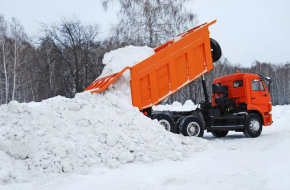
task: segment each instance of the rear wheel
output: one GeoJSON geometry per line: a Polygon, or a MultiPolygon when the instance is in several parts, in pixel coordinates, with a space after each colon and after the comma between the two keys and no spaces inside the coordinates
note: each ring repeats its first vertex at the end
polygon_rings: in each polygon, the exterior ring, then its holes
{"type": "Polygon", "coordinates": [[[171,116],[166,114],[162,114],[163,113],[159,114],[154,114],[152,118],[153,119],[157,119],[160,124],[163,125],[166,130],[170,132],[174,132],[174,122],[171,116]]]}
{"type": "Polygon", "coordinates": [[[194,116],[187,116],[182,119],[179,125],[179,129],[180,133],[184,135],[185,136],[191,136],[202,137],[204,133],[204,128],[202,123],[200,119],[194,116]]]}
{"type": "Polygon", "coordinates": [[[180,116],[182,117],[179,117],[175,123],[175,125],[176,133],[180,133],[179,126],[180,123],[184,117],[185,116],[180,116]]]}
{"type": "Polygon", "coordinates": [[[212,132],[213,136],[218,137],[216,138],[225,137],[228,133],[228,131],[212,131],[211,134],[212,132]]]}
{"type": "Polygon", "coordinates": [[[257,114],[253,113],[252,113],[248,115],[247,118],[244,131],[245,136],[248,137],[254,138],[260,136],[260,135],[262,131],[262,124],[261,119],[257,114]]]}

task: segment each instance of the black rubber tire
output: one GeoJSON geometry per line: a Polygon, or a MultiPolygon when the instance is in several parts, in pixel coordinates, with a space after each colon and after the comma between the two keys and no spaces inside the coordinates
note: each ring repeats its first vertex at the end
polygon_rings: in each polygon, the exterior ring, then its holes
{"type": "Polygon", "coordinates": [[[181,121],[184,117],[185,116],[180,116],[182,117],[179,117],[175,123],[175,127],[176,131],[175,131],[178,135],[180,133],[179,126],[179,125],[181,121]]]}
{"type": "Polygon", "coordinates": [[[217,41],[211,38],[210,39],[211,50],[213,62],[215,62],[219,60],[221,58],[222,52],[221,48],[217,41]]]}
{"type": "Polygon", "coordinates": [[[262,132],[262,124],[261,119],[258,115],[254,113],[251,113],[247,116],[245,125],[244,134],[246,137],[255,138],[259,136],[262,132]],[[257,122],[259,123],[255,123],[259,125],[258,128],[259,126],[258,130],[254,130],[253,127],[253,122],[257,122]]]}
{"type": "Polygon", "coordinates": [[[161,113],[159,114],[154,114],[152,118],[152,120],[157,119],[161,125],[163,125],[167,131],[174,132],[175,130],[174,121],[173,119],[170,115],[161,113]],[[163,120],[165,122],[167,121],[169,125],[167,129],[165,126],[167,124],[164,124],[166,123],[162,124],[163,120]]]}
{"type": "Polygon", "coordinates": [[[179,125],[179,129],[180,133],[184,135],[185,136],[191,136],[202,137],[204,133],[204,127],[201,120],[197,117],[193,116],[185,116],[181,121],[179,125]],[[199,130],[194,134],[190,133],[190,126],[191,124],[199,130]]]}
{"type": "Polygon", "coordinates": [[[213,131],[211,132],[213,135],[214,136],[218,138],[225,137],[228,133],[228,131],[213,131]]]}

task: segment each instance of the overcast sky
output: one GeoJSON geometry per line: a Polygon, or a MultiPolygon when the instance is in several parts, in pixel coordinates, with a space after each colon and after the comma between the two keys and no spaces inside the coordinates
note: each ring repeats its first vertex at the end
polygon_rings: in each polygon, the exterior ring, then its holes
{"type": "MultiPolygon", "coordinates": [[[[217,23],[210,27],[211,37],[215,39],[219,42],[225,57],[232,63],[239,63],[245,66],[249,66],[256,60],[277,63],[283,63],[290,62],[290,10],[290,0],[232,0],[193,0],[186,7],[198,15],[199,24],[217,19],[217,23]]],[[[18,18],[25,28],[26,31],[29,35],[36,34],[39,29],[39,21],[48,24],[59,20],[59,15],[69,15],[74,14],[78,15],[81,20],[89,24],[94,23],[100,23],[105,34],[110,24],[116,23],[116,14],[117,6],[112,7],[109,11],[105,12],[102,8],[99,0],[51,0],[47,1],[33,0],[0,0],[0,12],[8,21],[12,17],[18,18]]]]}

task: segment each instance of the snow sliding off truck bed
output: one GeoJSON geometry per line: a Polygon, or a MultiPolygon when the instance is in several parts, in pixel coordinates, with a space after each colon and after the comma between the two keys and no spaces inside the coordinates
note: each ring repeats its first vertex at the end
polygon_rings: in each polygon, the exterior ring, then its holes
{"type": "Polygon", "coordinates": [[[135,65],[131,67],[127,67],[118,73],[97,79],[85,90],[93,93],[102,92],[122,74],[130,68],[131,78],[130,84],[131,88],[132,104],[149,117],[156,119],[169,131],[182,134],[188,136],[195,136],[202,137],[205,129],[217,137],[225,137],[230,129],[238,132],[243,132],[248,137],[257,137],[261,134],[263,125],[267,126],[272,124],[271,105],[269,92],[271,79],[268,76],[265,80],[269,81],[268,92],[262,75],[239,73],[222,77],[215,79],[212,88],[212,102],[210,104],[203,75],[213,69],[213,62],[217,61],[221,56],[221,49],[218,43],[209,37],[209,26],[216,22],[216,20],[210,23],[205,23],[179,35],[171,41],[169,41],[155,49],[155,54],[135,65]],[[200,77],[202,76],[202,84],[205,96],[205,101],[200,103],[200,107],[195,110],[185,112],[165,111],[152,111],[152,106],[157,104],[186,85],[200,77]]]}
{"type": "Polygon", "coordinates": [[[131,88],[132,102],[133,106],[137,107],[141,110],[152,107],[152,106],[157,104],[178,90],[199,77],[213,68],[210,40],[208,27],[216,22],[216,20],[208,24],[201,25],[179,35],[181,39],[175,42],[172,40],[160,46],[154,50],[155,54],[132,67],[126,67],[120,72],[96,80],[85,90],[90,90],[93,92],[100,92],[104,90],[122,74],[125,70],[130,69],[131,73],[131,88]]]}

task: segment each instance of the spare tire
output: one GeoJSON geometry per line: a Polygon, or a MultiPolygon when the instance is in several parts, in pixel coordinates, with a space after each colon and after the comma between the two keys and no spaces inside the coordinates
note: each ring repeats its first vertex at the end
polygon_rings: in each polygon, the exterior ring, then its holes
{"type": "Polygon", "coordinates": [[[222,52],[221,48],[217,41],[211,38],[210,39],[211,50],[213,62],[215,62],[219,60],[221,58],[222,52]]]}

